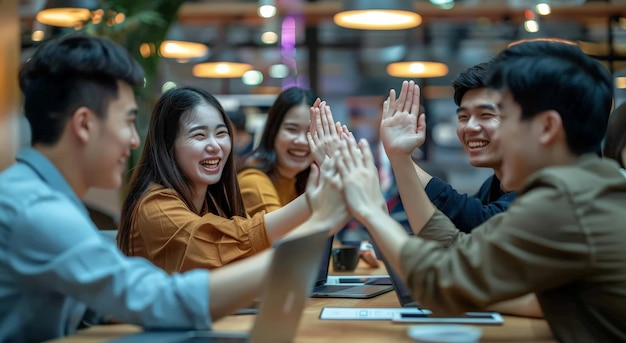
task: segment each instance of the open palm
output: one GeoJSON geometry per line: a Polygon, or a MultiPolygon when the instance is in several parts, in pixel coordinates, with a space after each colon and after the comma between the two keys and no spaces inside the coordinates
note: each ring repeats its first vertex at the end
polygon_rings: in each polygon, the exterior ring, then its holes
{"type": "Polygon", "coordinates": [[[365,215],[372,212],[372,208],[380,209],[386,206],[385,201],[380,189],[378,174],[370,148],[365,139],[361,139],[358,144],[351,134],[341,145],[334,158],[337,160],[337,167],[342,179],[345,197],[346,202],[351,213],[358,220],[364,220],[365,215]]]}
{"type": "Polygon", "coordinates": [[[410,155],[414,149],[423,145],[426,135],[426,131],[425,114],[419,114],[419,98],[420,94],[419,87],[412,81],[410,82],[404,81],[398,99],[395,98],[395,90],[391,89],[389,97],[384,103],[383,112],[380,128],[380,135],[385,151],[389,157],[398,156],[410,155]]]}

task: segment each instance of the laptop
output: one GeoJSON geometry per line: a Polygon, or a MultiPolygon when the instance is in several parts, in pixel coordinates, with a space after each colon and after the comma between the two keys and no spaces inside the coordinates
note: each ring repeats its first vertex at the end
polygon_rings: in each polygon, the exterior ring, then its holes
{"type": "Polygon", "coordinates": [[[432,313],[428,310],[420,307],[418,303],[413,298],[410,290],[404,281],[387,261],[373,241],[372,243],[376,251],[377,256],[383,261],[392,283],[399,302],[402,308],[407,308],[420,310],[417,312],[396,311],[391,314],[391,320],[395,323],[401,323],[460,324],[489,325],[503,325],[503,319],[500,313],[494,312],[469,312],[456,316],[439,316],[432,313]]]}
{"type": "Polygon", "coordinates": [[[342,298],[350,298],[365,299],[374,297],[378,295],[386,293],[393,290],[393,286],[389,285],[352,284],[340,284],[327,282],[328,278],[329,266],[332,251],[333,237],[329,237],[327,240],[319,267],[319,270],[313,291],[310,295],[313,297],[342,298]]]}
{"type": "Polygon", "coordinates": [[[222,332],[206,330],[152,331],[125,336],[109,342],[114,343],[165,342],[180,343],[240,343],[291,342],[295,336],[308,295],[314,283],[321,252],[324,251],[329,231],[322,230],[311,235],[295,237],[279,241],[275,246],[275,250],[262,295],[257,316],[250,332],[222,332]]]}

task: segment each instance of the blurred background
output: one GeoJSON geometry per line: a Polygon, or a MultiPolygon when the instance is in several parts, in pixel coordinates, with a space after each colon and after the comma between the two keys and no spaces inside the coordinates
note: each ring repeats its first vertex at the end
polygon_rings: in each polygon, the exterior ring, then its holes
{"type": "MultiPolygon", "coordinates": [[[[240,109],[247,115],[247,129],[254,132],[262,129],[266,111],[281,90],[293,85],[312,89],[331,105],[336,119],[348,124],[357,136],[368,138],[373,144],[377,139],[377,118],[384,98],[391,88],[398,88],[403,79],[414,79],[421,87],[429,132],[427,146],[415,156],[445,172],[447,180],[461,191],[474,192],[491,171],[470,167],[456,137],[456,107],[452,100],[451,81],[466,68],[491,58],[513,41],[525,38],[552,37],[575,41],[589,54],[603,61],[616,78],[615,91],[616,105],[624,101],[626,82],[626,0],[601,1],[569,0],[415,0],[411,1],[385,0],[342,1],[338,0],[115,0],[91,1],[19,0],[20,60],[25,61],[39,44],[52,37],[78,31],[107,36],[125,45],[148,70],[147,87],[140,96],[142,104],[142,129],[146,126],[152,103],[163,89],[177,85],[194,85],[204,88],[218,97],[228,110],[240,109]],[[414,21],[406,28],[371,26],[381,20],[394,24],[403,22],[398,18],[388,19],[381,11],[367,17],[364,27],[347,28],[335,16],[345,10],[390,9],[394,8],[412,11],[414,21]],[[60,9],[70,13],[69,23],[61,16],[43,17],[43,10],[60,9]],[[393,62],[407,62],[404,69],[390,66],[393,62]],[[433,66],[423,62],[437,62],[433,66]]],[[[114,196],[103,205],[114,213],[119,205],[114,196]]],[[[97,193],[95,202],[111,198],[97,193]]]]}

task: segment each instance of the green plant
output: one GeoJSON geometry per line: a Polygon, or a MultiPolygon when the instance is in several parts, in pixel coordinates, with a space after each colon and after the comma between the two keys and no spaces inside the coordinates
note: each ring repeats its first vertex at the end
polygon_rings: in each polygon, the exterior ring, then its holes
{"type": "MultiPolygon", "coordinates": [[[[91,19],[84,23],[80,30],[88,34],[108,38],[125,47],[142,66],[145,72],[146,80],[144,87],[136,92],[139,111],[137,123],[138,130],[143,142],[146,133],[152,106],[160,94],[160,85],[157,80],[159,60],[158,48],[165,37],[172,23],[177,20],[178,10],[184,0],[100,0],[100,10],[94,11],[91,19]]],[[[136,164],[141,152],[141,148],[134,151],[128,162],[129,172],[136,164]]],[[[122,189],[122,197],[126,190],[122,189]]]]}

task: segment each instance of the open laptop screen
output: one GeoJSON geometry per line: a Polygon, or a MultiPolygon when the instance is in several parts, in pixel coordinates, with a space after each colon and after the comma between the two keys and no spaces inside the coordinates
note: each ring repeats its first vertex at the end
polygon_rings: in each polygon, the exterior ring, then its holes
{"type": "Polygon", "coordinates": [[[332,234],[327,240],[326,245],[322,254],[320,262],[318,274],[316,279],[315,286],[319,286],[325,284],[327,280],[329,269],[329,265],[331,257],[333,238],[332,234]]]}
{"type": "Polygon", "coordinates": [[[419,307],[417,302],[413,298],[409,288],[404,281],[400,276],[392,267],[387,261],[383,255],[381,251],[373,240],[371,242],[374,248],[376,255],[379,260],[382,260],[388,273],[396,294],[398,298],[399,302],[402,307],[419,307]]]}

